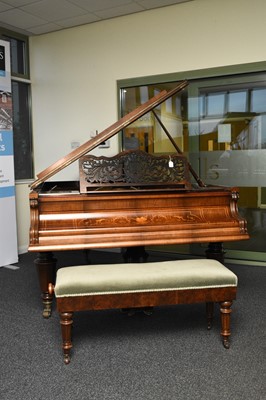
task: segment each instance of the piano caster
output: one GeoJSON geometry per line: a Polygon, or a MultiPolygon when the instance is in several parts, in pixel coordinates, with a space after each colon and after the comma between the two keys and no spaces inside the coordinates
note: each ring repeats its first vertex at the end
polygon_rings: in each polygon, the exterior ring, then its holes
{"type": "Polygon", "coordinates": [[[43,316],[43,318],[47,319],[51,317],[52,311],[51,312],[52,306],[52,302],[48,302],[50,303],[44,303],[43,316]]]}
{"type": "Polygon", "coordinates": [[[223,346],[227,349],[231,348],[230,347],[230,345],[229,338],[223,338],[223,346]]]}
{"type": "Polygon", "coordinates": [[[47,319],[51,317],[52,311],[52,303],[53,297],[52,293],[46,292],[42,294],[43,306],[43,317],[47,319]]]}
{"type": "Polygon", "coordinates": [[[121,312],[125,314],[130,317],[136,315],[134,314],[142,312],[146,315],[149,316],[153,314],[153,307],[140,307],[138,308],[125,308],[121,309],[121,312]]]}
{"type": "Polygon", "coordinates": [[[145,315],[150,316],[153,314],[153,307],[147,307],[142,310],[145,315]]]}
{"type": "Polygon", "coordinates": [[[207,330],[211,330],[212,328],[213,315],[214,309],[214,303],[212,302],[207,302],[206,305],[207,322],[207,330]]]}

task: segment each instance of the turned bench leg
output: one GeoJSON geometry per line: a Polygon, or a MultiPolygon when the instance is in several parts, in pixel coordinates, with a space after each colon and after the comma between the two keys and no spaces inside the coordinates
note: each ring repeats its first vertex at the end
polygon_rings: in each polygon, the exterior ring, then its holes
{"type": "Polygon", "coordinates": [[[232,311],[231,309],[232,303],[232,301],[225,301],[220,303],[221,322],[221,326],[222,330],[221,331],[221,335],[223,339],[223,343],[224,347],[228,349],[230,347],[229,338],[231,334],[230,329],[230,315],[232,311]]]}
{"type": "Polygon", "coordinates": [[[64,354],[64,363],[69,365],[70,361],[70,350],[72,347],[71,337],[73,320],[72,318],[74,313],[70,312],[61,312],[60,315],[60,320],[62,336],[63,343],[62,346],[64,354]]]}

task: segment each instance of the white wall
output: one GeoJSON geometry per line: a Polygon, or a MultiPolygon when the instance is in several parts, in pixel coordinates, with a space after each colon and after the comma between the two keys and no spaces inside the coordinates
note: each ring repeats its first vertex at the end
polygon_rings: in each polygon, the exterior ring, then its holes
{"type": "Polygon", "coordinates": [[[17,227],[18,241],[19,253],[23,253],[27,252],[28,244],[29,232],[30,220],[29,197],[29,192],[30,192],[28,184],[16,184],[16,199],[17,221],[17,227]]]}
{"type": "MultiPolygon", "coordinates": [[[[262,61],[266,61],[266,48],[265,44],[266,30],[265,18],[266,12],[266,0],[194,0],[194,1],[135,14],[31,38],[30,43],[31,74],[33,103],[33,122],[35,169],[36,174],[71,151],[70,144],[73,140],[82,143],[89,139],[90,131],[96,129],[103,130],[117,120],[117,102],[116,81],[122,79],[230,65],[262,61]]],[[[19,247],[24,249],[28,241],[28,225],[24,218],[28,204],[25,196],[26,190],[19,189],[18,198],[19,247]]],[[[75,164],[54,179],[70,179],[79,177],[75,164]]],[[[98,150],[96,154],[112,155],[118,152],[117,140],[113,137],[111,148],[98,150]]]]}

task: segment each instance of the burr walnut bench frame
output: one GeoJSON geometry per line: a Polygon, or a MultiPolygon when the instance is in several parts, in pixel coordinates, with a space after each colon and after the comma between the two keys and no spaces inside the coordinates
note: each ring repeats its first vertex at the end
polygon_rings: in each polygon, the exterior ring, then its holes
{"type": "Polygon", "coordinates": [[[72,348],[71,333],[73,313],[77,311],[88,310],[119,309],[148,307],[206,302],[208,329],[210,329],[213,316],[213,304],[219,301],[221,316],[221,335],[225,349],[229,347],[231,304],[236,297],[237,287],[237,276],[218,261],[211,259],[198,259],[193,260],[165,261],[161,262],[96,265],[86,265],[62,268],[58,270],[55,287],[50,283],[49,288],[50,293],[55,293],[57,309],[60,314],[60,320],[62,332],[64,361],[67,365],[70,361],[70,349],[72,348]]]}

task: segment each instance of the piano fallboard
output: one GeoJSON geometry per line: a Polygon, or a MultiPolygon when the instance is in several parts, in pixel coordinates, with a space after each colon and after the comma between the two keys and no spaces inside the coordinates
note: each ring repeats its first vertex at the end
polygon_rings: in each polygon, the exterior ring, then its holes
{"type": "Polygon", "coordinates": [[[177,188],[136,189],[126,190],[117,188],[112,190],[94,191],[84,194],[79,193],[78,182],[46,182],[41,189],[31,192],[30,197],[31,218],[29,251],[43,252],[52,251],[123,247],[170,244],[236,241],[249,238],[247,231],[246,222],[239,214],[237,208],[238,193],[236,188],[213,187],[195,188],[190,190],[177,188]]]}

